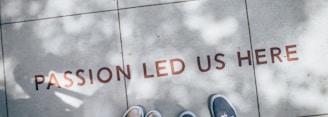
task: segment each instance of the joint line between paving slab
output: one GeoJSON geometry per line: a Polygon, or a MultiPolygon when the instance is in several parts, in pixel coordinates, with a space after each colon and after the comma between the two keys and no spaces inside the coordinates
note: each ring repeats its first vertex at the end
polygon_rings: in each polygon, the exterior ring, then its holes
{"type": "MultiPolygon", "coordinates": [[[[118,8],[117,12],[118,20],[119,34],[120,40],[121,56],[123,67],[124,72],[125,70],[124,56],[123,47],[122,35],[121,30],[121,22],[120,13],[119,4],[118,0],[117,0],[116,5],[117,3],[117,10],[118,8]]],[[[128,110],[129,106],[128,100],[127,89],[126,80],[126,76],[125,75],[123,79],[124,79],[125,95],[126,103],[126,107],[128,110]]]]}
{"type": "Polygon", "coordinates": [[[136,6],[123,8],[119,8],[118,5],[116,9],[105,10],[89,12],[81,13],[72,14],[68,15],[57,16],[51,17],[42,18],[34,19],[25,20],[17,21],[2,23],[0,24],[2,25],[6,25],[20,23],[30,22],[43,20],[54,19],[68,17],[84,15],[91,14],[101,13],[115,11],[131,9],[147,7],[156,6],[172,4],[182,3],[187,2],[196,1],[198,0],[183,0],[185,1],[180,1],[164,3],[155,4],[145,5],[136,6]]]}
{"type": "MultiPolygon", "coordinates": [[[[256,95],[257,104],[258,112],[259,117],[261,117],[260,108],[259,99],[258,92],[257,81],[255,67],[254,59],[252,59],[253,72],[255,85],[256,95]]],[[[247,0],[245,0],[246,15],[247,19],[248,29],[250,41],[251,53],[252,58],[254,57],[253,52],[252,39],[251,35],[251,31],[250,26],[248,13],[247,0]]]]}
{"type": "Polygon", "coordinates": [[[140,8],[147,7],[156,6],[165,5],[174,4],[188,2],[195,1],[199,1],[197,0],[186,0],[182,1],[178,1],[174,2],[162,3],[155,4],[143,5],[130,7],[122,8],[118,9],[121,10],[131,9],[140,8]]]}
{"type": "MultiPolygon", "coordinates": [[[[8,101],[7,97],[8,99],[7,93],[6,78],[5,73],[6,75],[5,70],[5,66],[4,51],[3,37],[2,30],[2,25],[1,25],[0,26],[1,40],[1,47],[2,51],[1,49],[2,55],[2,61],[1,61],[3,64],[3,74],[4,82],[5,98],[6,114],[7,117],[9,117],[8,108],[8,101]]],[[[1,19],[1,14],[2,16],[1,12],[2,14],[1,5],[1,0],[0,3],[0,25],[1,23],[2,22],[1,19]]]]}
{"type": "Polygon", "coordinates": [[[66,15],[58,16],[50,17],[35,19],[26,20],[18,21],[3,23],[0,24],[2,25],[6,25],[11,24],[22,23],[29,22],[38,21],[51,19],[55,19],[67,17],[76,16],[91,14],[101,13],[106,12],[115,11],[118,9],[112,9],[110,10],[97,11],[91,12],[81,13],[66,15]]]}
{"type": "Polygon", "coordinates": [[[300,117],[310,117],[319,116],[323,116],[328,115],[328,113],[324,113],[326,114],[319,114],[311,115],[299,116],[300,117]]]}

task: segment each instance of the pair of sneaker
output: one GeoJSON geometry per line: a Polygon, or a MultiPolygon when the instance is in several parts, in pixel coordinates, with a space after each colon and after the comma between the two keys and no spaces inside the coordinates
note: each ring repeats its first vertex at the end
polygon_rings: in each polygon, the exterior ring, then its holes
{"type": "MultiPolygon", "coordinates": [[[[152,110],[148,112],[146,112],[148,113],[144,116],[144,111],[142,107],[140,106],[134,106],[130,107],[124,114],[123,117],[161,117],[163,116],[156,110],[152,110]]],[[[195,114],[190,111],[186,111],[182,113],[178,116],[181,117],[196,117],[195,114]]]]}
{"type": "Polygon", "coordinates": [[[123,117],[162,117],[160,113],[156,110],[152,110],[146,113],[146,116],[144,116],[144,109],[140,106],[134,106],[130,107],[124,114],[123,117]]]}
{"type": "MultiPolygon", "coordinates": [[[[208,102],[210,104],[208,104],[211,116],[212,117],[238,117],[235,109],[231,102],[224,96],[220,94],[210,95],[208,102]]],[[[130,108],[129,108],[123,116],[124,117],[144,117],[144,112],[142,107],[138,106],[134,106],[130,108]]],[[[152,110],[147,113],[145,117],[162,117],[160,113],[158,111],[154,110],[152,110]]],[[[178,116],[181,117],[196,117],[196,115],[190,111],[185,111],[178,116]]]]}

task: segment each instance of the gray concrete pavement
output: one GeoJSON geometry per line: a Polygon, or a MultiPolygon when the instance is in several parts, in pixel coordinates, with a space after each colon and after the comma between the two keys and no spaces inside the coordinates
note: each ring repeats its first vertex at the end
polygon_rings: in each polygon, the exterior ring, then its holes
{"type": "Polygon", "coordinates": [[[328,50],[327,52],[328,43],[326,29],[327,31],[328,20],[327,1],[309,1],[303,0],[299,1],[287,0],[281,0],[272,1],[266,0],[262,1],[252,0],[248,0],[251,33],[252,37],[252,46],[259,49],[263,48],[267,51],[259,53],[267,56],[260,61],[267,60],[267,64],[256,65],[256,74],[258,81],[259,96],[260,102],[261,112],[263,116],[273,117],[280,116],[301,116],[327,113],[327,108],[328,96],[326,92],[327,87],[327,83],[326,79],[328,75],[324,69],[328,64],[326,61],[328,50]],[[272,63],[270,56],[270,46],[283,48],[281,51],[281,63],[275,56],[275,63],[272,63]],[[291,58],[298,58],[298,60],[290,61],[287,60],[287,53],[284,46],[288,45],[295,45],[296,47],[290,48],[289,51],[295,51],[298,53],[290,54],[291,58]]]}
{"type": "Polygon", "coordinates": [[[120,117],[128,107],[135,105],[142,105],[146,111],[157,109],[165,116],[173,117],[185,110],[192,110],[197,116],[204,117],[210,116],[207,101],[209,95],[219,93],[224,95],[235,105],[239,117],[255,117],[260,116],[267,117],[285,116],[289,117],[313,115],[324,115],[328,112],[326,79],[328,75],[326,71],[328,50],[327,33],[328,17],[328,2],[324,1],[289,0],[285,1],[253,0],[199,0],[182,2],[177,0],[158,0],[154,1],[146,0],[133,1],[129,0],[100,0],[83,2],[78,0],[41,1],[1,0],[1,28],[4,53],[0,54],[4,59],[0,69],[0,116],[6,116],[6,109],[10,117],[32,116],[37,117],[49,116],[104,117],[120,117]],[[8,108],[6,102],[5,87],[7,92],[8,108]]]}
{"type": "MultiPolygon", "coordinates": [[[[210,116],[207,103],[207,98],[212,94],[218,93],[223,94],[230,98],[235,105],[238,111],[240,116],[258,116],[257,109],[255,86],[252,66],[240,67],[236,64],[236,52],[238,51],[250,49],[245,6],[243,1],[194,1],[189,3],[155,6],[142,8],[123,10],[121,11],[121,20],[124,57],[125,64],[131,64],[133,70],[131,79],[127,84],[127,90],[129,106],[136,105],[144,105],[147,110],[156,109],[160,110],[164,116],[176,116],[185,110],[190,110],[199,116],[210,116]],[[185,68],[183,72],[179,74],[175,74],[171,73],[170,59],[180,59],[184,62],[185,68]],[[200,63],[203,69],[208,65],[207,58],[208,54],[210,56],[211,68],[207,71],[201,72],[198,67],[197,57],[200,57],[200,63]],[[166,60],[159,65],[167,67],[162,70],[156,70],[156,61],[161,61],[166,60]],[[225,55],[216,57],[222,60],[224,64],[215,61],[215,56],[220,53],[225,55]],[[145,78],[144,73],[145,70],[155,77],[145,78]],[[168,74],[167,76],[158,75],[157,71],[168,74]],[[143,70],[143,62],[147,66],[143,70]],[[216,67],[225,67],[221,69],[216,69],[216,67]],[[224,12],[215,12],[217,11],[226,11],[224,12]]],[[[173,68],[180,70],[182,65],[177,62],[173,68]]]]}

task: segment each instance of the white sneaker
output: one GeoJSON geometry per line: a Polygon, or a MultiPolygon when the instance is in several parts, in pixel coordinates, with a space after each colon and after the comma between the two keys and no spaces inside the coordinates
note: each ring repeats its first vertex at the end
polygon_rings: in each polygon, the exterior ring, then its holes
{"type": "Polygon", "coordinates": [[[138,106],[134,106],[130,107],[124,114],[123,117],[144,117],[144,112],[142,107],[138,106]]]}
{"type": "Polygon", "coordinates": [[[156,110],[152,110],[148,112],[145,117],[162,117],[162,115],[160,114],[161,113],[156,110]]]}

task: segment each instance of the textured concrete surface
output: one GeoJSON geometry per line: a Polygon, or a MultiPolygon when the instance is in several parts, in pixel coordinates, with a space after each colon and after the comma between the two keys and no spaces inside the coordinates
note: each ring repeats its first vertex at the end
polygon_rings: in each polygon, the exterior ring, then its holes
{"type": "MultiPolygon", "coordinates": [[[[240,67],[237,64],[236,52],[250,49],[250,44],[248,32],[245,5],[243,1],[208,1],[196,1],[187,3],[148,7],[121,11],[121,17],[124,58],[125,63],[135,67],[136,71],[132,71],[132,77],[127,84],[127,89],[129,106],[136,105],[143,105],[147,110],[158,109],[165,116],[169,116],[173,117],[186,110],[192,110],[196,115],[205,117],[210,116],[207,103],[207,98],[212,94],[219,93],[227,96],[233,102],[237,109],[240,116],[257,116],[257,107],[254,77],[252,66],[240,67]],[[175,75],[171,73],[171,66],[169,60],[179,58],[185,62],[185,69],[181,74],[175,75]],[[208,55],[210,56],[211,68],[208,72],[202,72],[198,70],[197,57],[200,57],[202,67],[206,69],[208,55]],[[159,72],[163,73],[168,73],[168,76],[158,76],[156,72],[156,61],[167,60],[159,65],[167,67],[159,72]],[[222,64],[215,61],[215,55],[219,53],[225,54],[220,59],[225,62],[225,67],[221,70],[216,69],[216,67],[222,67],[222,64]],[[154,78],[144,78],[143,62],[147,65],[147,74],[154,74],[154,78]]],[[[176,63],[175,69],[180,69],[182,64],[176,63]]]]}
{"type": "Polygon", "coordinates": [[[179,2],[190,1],[192,0],[119,0],[119,7],[122,8],[132,7],[141,6],[145,6],[159,4],[165,4],[175,2],[179,2]]]}
{"type": "Polygon", "coordinates": [[[327,80],[328,74],[325,68],[328,64],[327,60],[328,48],[328,36],[326,32],[328,25],[328,1],[308,1],[302,0],[298,1],[288,0],[279,0],[273,1],[267,0],[261,1],[253,0],[249,0],[248,3],[253,48],[264,48],[267,50],[261,53],[266,54],[267,64],[259,65],[256,66],[256,75],[258,82],[261,115],[270,117],[285,116],[301,116],[327,113],[328,107],[327,80]],[[283,48],[281,51],[281,56],[282,62],[280,62],[275,58],[276,63],[272,63],[270,56],[270,47],[276,47],[283,48]],[[287,62],[285,47],[288,45],[296,45],[296,48],[289,49],[293,51],[297,50],[297,53],[291,55],[292,59],[297,57],[300,60],[287,62]]]}
{"type": "Polygon", "coordinates": [[[117,1],[115,0],[94,0],[90,1],[76,0],[32,0],[34,1],[26,0],[1,0],[1,19],[3,23],[10,22],[21,21],[38,19],[43,18],[62,16],[74,14],[77,14],[89,12],[93,12],[105,10],[117,9],[117,1]]]}
{"type": "MultiPolygon", "coordinates": [[[[3,26],[3,34],[7,84],[7,89],[9,97],[8,104],[9,116],[15,117],[22,116],[29,116],[38,117],[51,116],[55,117],[62,116],[74,116],[78,117],[85,116],[97,116],[101,117],[116,116],[121,116],[122,112],[126,109],[125,88],[124,82],[116,80],[115,70],[115,66],[122,66],[122,61],[120,51],[119,30],[117,20],[117,12],[105,12],[107,13],[94,14],[31,22],[12,24],[3,26]],[[97,73],[101,67],[107,67],[113,71],[112,78],[109,82],[103,83],[97,79],[97,73]],[[36,90],[34,75],[45,75],[45,82],[38,85],[39,90],[36,90]],[[73,82],[72,87],[65,87],[71,83],[63,77],[66,71],[71,71],[72,73],[67,75],[73,82]],[[61,89],[51,84],[48,90],[48,82],[54,82],[53,78],[54,76],[61,85],[61,89]],[[76,74],[79,68],[85,71],[79,74],[84,78],[85,84],[81,86],[77,85],[83,82],[76,74]],[[93,83],[91,83],[89,69],[92,69],[93,83]],[[55,76],[50,75],[55,73],[55,76]]],[[[110,72],[104,71],[99,75],[103,79],[108,79],[110,72]]],[[[37,81],[43,81],[39,77],[37,81]]]]}
{"type": "MultiPolygon", "coordinates": [[[[0,73],[0,117],[5,117],[6,115],[6,108],[7,110],[6,106],[6,102],[5,89],[5,85],[3,84],[5,84],[4,80],[5,82],[4,78],[3,67],[2,57],[0,59],[1,60],[0,67],[1,67],[0,70],[1,70],[0,73]]],[[[2,49],[0,49],[1,51],[0,50],[0,55],[2,56],[2,49]]],[[[1,33],[0,35],[1,37],[1,33]]]]}
{"type": "Polygon", "coordinates": [[[327,29],[328,21],[328,2],[323,0],[315,1],[297,0],[278,0],[274,1],[266,0],[197,0],[193,1],[171,0],[107,0],[85,1],[73,0],[40,1],[14,0],[1,0],[1,28],[4,53],[0,53],[4,58],[0,65],[0,117],[6,116],[6,108],[10,117],[42,117],[46,116],[55,117],[60,116],[87,117],[91,116],[102,117],[120,117],[128,107],[135,105],[142,105],[146,111],[157,109],[166,117],[174,117],[185,110],[193,111],[198,117],[208,117],[209,113],[207,100],[210,95],[219,93],[224,95],[235,105],[239,117],[275,117],[279,116],[288,117],[318,115],[327,116],[328,110],[327,77],[328,41],[327,29]],[[242,57],[248,56],[248,51],[252,59],[249,66],[247,58],[238,63],[238,51],[242,57]],[[5,88],[7,92],[8,107],[6,107],[5,88]],[[35,79],[35,75],[43,75],[45,80],[40,76],[35,79]],[[6,77],[6,88],[3,76],[6,77]],[[60,84],[60,88],[53,84],[60,84]]]}

